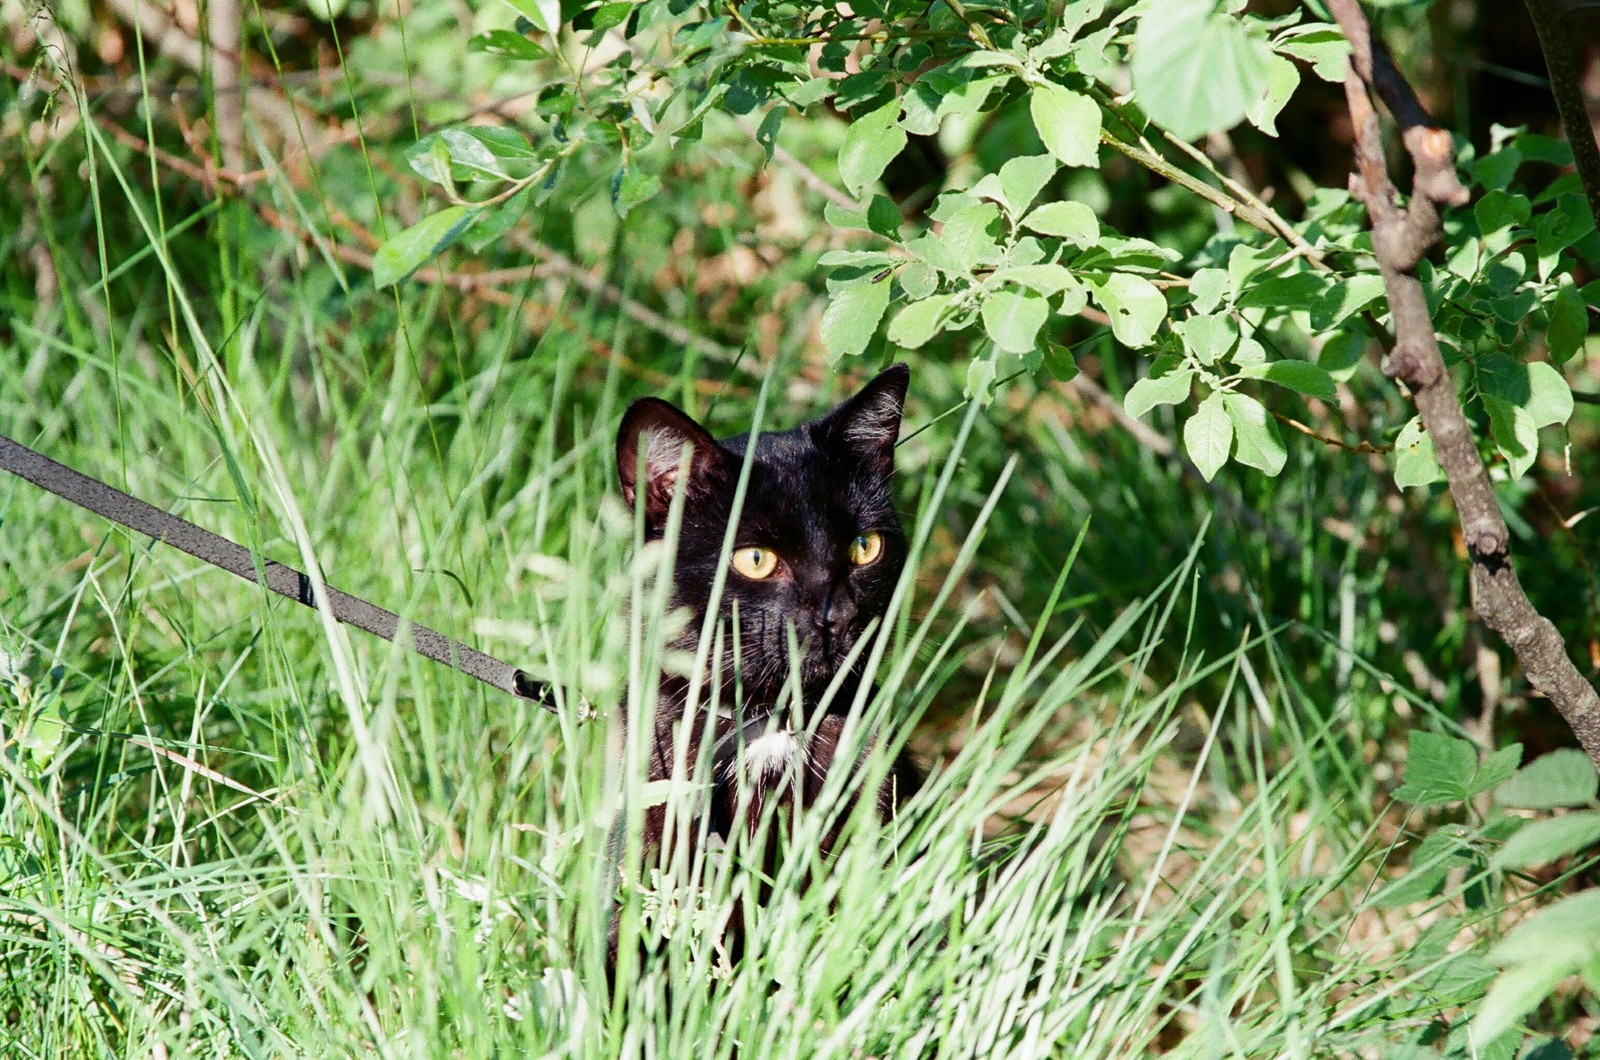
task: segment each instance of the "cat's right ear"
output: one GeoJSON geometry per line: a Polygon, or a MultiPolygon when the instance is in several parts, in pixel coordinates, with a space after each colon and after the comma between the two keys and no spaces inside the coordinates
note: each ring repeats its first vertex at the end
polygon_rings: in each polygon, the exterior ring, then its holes
{"type": "Polygon", "coordinates": [[[643,398],[633,402],[625,413],[617,438],[617,466],[624,498],[631,508],[642,489],[647,522],[654,531],[663,527],[684,466],[685,446],[689,451],[685,492],[689,498],[706,485],[721,466],[725,455],[710,434],[689,416],[666,401],[655,398],[643,398]]]}

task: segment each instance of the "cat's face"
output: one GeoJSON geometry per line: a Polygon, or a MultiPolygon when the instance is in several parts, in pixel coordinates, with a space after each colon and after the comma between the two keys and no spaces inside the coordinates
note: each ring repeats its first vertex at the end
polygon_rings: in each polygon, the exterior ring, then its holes
{"type": "Polygon", "coordinates": [[[903,567],[907,546],[890,491],[894,452],[909,375],[906,366],[896,364],[821,419],[787,431],[760,434],[752,452],[745,435],[717,442],[693,419],[663,400],[648,398],[634,402],[625,414],[618,440],[618,468],[625,498],[632,505],[642,493],[647,538],[661,538],[681,473],[685,500],[674,571],[674,602],[693,614],[685,647],[699,635],[719,565],[729,566],[719,611],[729,639],[737,628],[739,648],[736,660],[729,645],[724,670],[736,668],[745,706],[755,709],[773,706],[788,678],[794,657],[808,705],[824,690],[874,618],[882,618],[903,567]],[[731,559],[721,554],[743,461],[752,461],[731,559]]]}

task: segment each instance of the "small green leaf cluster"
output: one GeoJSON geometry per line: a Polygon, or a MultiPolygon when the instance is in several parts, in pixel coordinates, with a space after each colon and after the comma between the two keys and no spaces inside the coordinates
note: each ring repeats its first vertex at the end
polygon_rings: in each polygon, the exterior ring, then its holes
{"type": "MultiPolygon", "coordinates": [[[[1583,751],[1571,748],[1552,751],[1519,768],[1523,747],[1513,744],[1482,759],[1468,740],[1420,731],[1410,736],[1404,782],[1394,798],[1420,808],[1452,808],[1493,792],[1493,810],[1481,820],[1469,812],[1472,823],[1446,823],[1427,835],[1412,854],[1410,872],[1376,892],[1372,902],[1379,907],[1411,906],[1443,896],[1452,885],[1468,910],[1499,912],[1509,900],[1505,881],[1510,874],[1533,874],[1538,880],[1561,880],[1555,867],[1587,859],[1600,839],[1600,775],[1583,751]],[[1506,811],[1547,811],[1552,816],[1530,817],[1506,811]]],[[[1455,954],[1425,947],[1433,974],[1448,968],[1458,985],[1469,984],[1457,1000],[1471,1015],[1452,1035],[1473,1050],[1509,1046],[1512,1056],[1524,1039],[1518,1024],[1571,975],[1582,975],[1590,991],[1600,989],[1600,892],[1586,890],[1560,898],[1533,913],[1487,952],[1487,961],[1473,949],[1455,954]]],[[[1446,917],[1428,930],[1449,943],[1464,926],[1458,918],[1446,917]]]]}

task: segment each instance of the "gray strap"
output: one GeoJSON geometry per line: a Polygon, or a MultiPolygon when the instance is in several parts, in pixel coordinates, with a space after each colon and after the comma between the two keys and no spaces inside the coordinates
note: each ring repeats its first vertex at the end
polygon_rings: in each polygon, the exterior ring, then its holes
{"type": "MultiPolygon", "coordinates": [[[[299,570],[263,558],[259,570],[249,550],[231,541],[60,464],[0,434],[0,467],[66,500],[118,524],[175,547],[188,554],[313,609],[317,607],[310,578],[299,570]]],[[[555,710],[549,688],[521,670],[425,626],[410,622],[407,639],[401,639],[399,615],[328,585],[326,591],[333,618],[391,641],[399,641],[421,654],[504,691],[555,710]]]]}

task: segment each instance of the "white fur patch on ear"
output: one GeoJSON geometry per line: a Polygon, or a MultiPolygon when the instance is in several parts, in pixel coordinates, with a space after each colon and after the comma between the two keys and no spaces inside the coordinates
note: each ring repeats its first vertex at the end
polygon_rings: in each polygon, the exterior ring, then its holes
{"type": "Polygon", "coordinates": [[[847,444],[868,448],[893,444],[897,440],[901,416],[901,406],[895,394],[887,392],[878,392],[871,400],[851,409],[851,416],[846,422],[842,437],[847,444]]]}
{"type": "Polygon", "coordinates": [[[687,449],[692,450],[692,443],[683,433],[667,428],[657,427],[642,431],[640,441],[643,450],[647,480],[655,486],[663,489],[670,495],[675,486],[680,471],[683,467],[687,449]]]}

